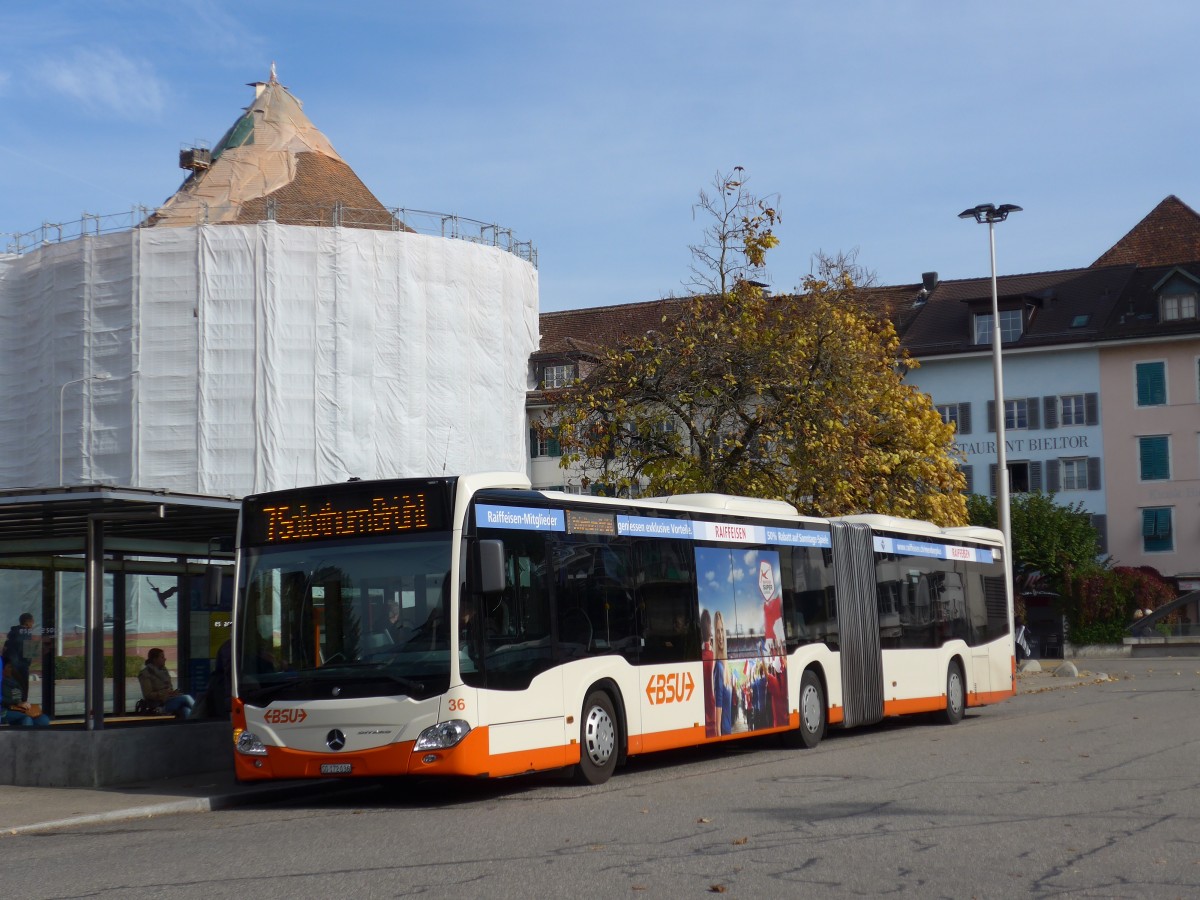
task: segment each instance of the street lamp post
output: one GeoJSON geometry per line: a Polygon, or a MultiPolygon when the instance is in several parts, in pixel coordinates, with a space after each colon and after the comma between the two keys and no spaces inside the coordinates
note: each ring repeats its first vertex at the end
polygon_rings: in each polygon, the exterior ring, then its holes
{"type": "Polygon", "coordinates": [[[999,525],[1004,538],[1005,552],[1009,555],[1005,568],[1007,585],[1011,594],[1013,575],[1009,483],[1006,454],[1006,411],[1005,407],[1002,366],[1001,331],[999,314],[994,232],[994,224],[1005,220],[1011,212],[1021,211],[1021,207],[1010,204],[981,204],[958,214],[962,218],[988,224],[991,268],[992,331],[992,345],[997,451],[997,509],[999,525]]]}
{"type": "Polygon", "coordinates": [[[59,482],[60,487],[65,484],[64,479],[64,401],[66,389],[72,385],[107,380],[111,377],[106,373],[97,374],[71,380],[63,384],[60,389],[59,416],[59,482]]]}

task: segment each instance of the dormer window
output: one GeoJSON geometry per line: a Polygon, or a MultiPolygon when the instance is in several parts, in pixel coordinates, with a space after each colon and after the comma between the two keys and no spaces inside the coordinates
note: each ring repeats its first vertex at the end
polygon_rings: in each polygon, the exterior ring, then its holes
{"type": "Polygon", "coordinates": [[[1165,292],[1160,296],[1161,310],[1161,321],[1165,322],[1187,319],[1195,319],[1197,315],[1197,295],[1192,289],[1185,292],[1171,293],[1165,292]]]}
{"type": "Polygon", "coordinates": [[[1198,306],[1197,298],[1200,293],[1200,284],[1189,272],[1176,268],[1156,284],[1154,288],[1158,295],[1160,322],[1171,322],[1196,319],[1198,306]]]}
{"type": "Polygon", "coordinates": [[[540,381],[542,389],[554,389],[568,387],[576,379],[576,366],[572,364],[556,364],[543,367],[540,381]]]}
{"type": "MultiPolygon", "coordinates": [[[[1003,309],[999,311],[1001,338],[1002,343],[1010,343],[1019,339],[1023,332],[1023,315],[1020,309],[1003,309]]],[[[976,313],[974,319],[974,344],[979,345],[991,345],[993,318],[991,313],[976,313]]]]}

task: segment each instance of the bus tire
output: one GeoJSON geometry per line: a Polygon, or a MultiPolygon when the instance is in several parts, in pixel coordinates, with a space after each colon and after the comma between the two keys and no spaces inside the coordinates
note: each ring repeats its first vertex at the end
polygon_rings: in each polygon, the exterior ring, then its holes
{"type": "Polygon", "coordinates": [[[587,697],[583,705],[580,726],[580,762],[578,768],[578,779],[583,783],[594,785],[602,784],[608,780],[615,770],[619,754],[619,730],[617,717],[610,696],[603,690],[593,690],[587,697]]]}
{"type": "Polygon", "coordinates": [[[963,719],[966,706],[966,695],[965,680],[960,663],[956,660],[952,660],[948,668],[946,682],[946,705],[941,717],[944,724],[951,725],[957,724],[963,719]]]}
{"type": "Polygon", "coordinates": [[[825,735],[827,727],[827,711],[823,689],[820,679],[812,669],[806,669],[801,678],[799,694],[799,727],[784,734],[785,745],[794,748],[811,749],[816,747],[825,735]]]}

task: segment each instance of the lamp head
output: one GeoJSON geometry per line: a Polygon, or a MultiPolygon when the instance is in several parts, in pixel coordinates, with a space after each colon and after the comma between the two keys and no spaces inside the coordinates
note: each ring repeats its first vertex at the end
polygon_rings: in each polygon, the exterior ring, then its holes
{"type": "Polygon", "coordinates": [[[972,218],[981,223],[991,223],[1004,221],[1010,213],[1023,210],[1019,206],[1011,204],[1004,204],[998,207],[993,204],[980,204],[973,208],[965,210],[959,214],[959,218],[967,219],[972,218]]]}

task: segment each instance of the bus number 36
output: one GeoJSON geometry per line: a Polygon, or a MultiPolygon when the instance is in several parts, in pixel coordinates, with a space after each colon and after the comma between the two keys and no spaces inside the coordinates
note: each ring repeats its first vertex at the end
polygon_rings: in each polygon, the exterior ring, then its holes
{"type": "Polygon", "coordinates": [[[690,672],[686,672],[658,673],[649,677],[645,693],[650,703],[654,705],[689,701],[694,691],[694,680],[690,672]]]}

